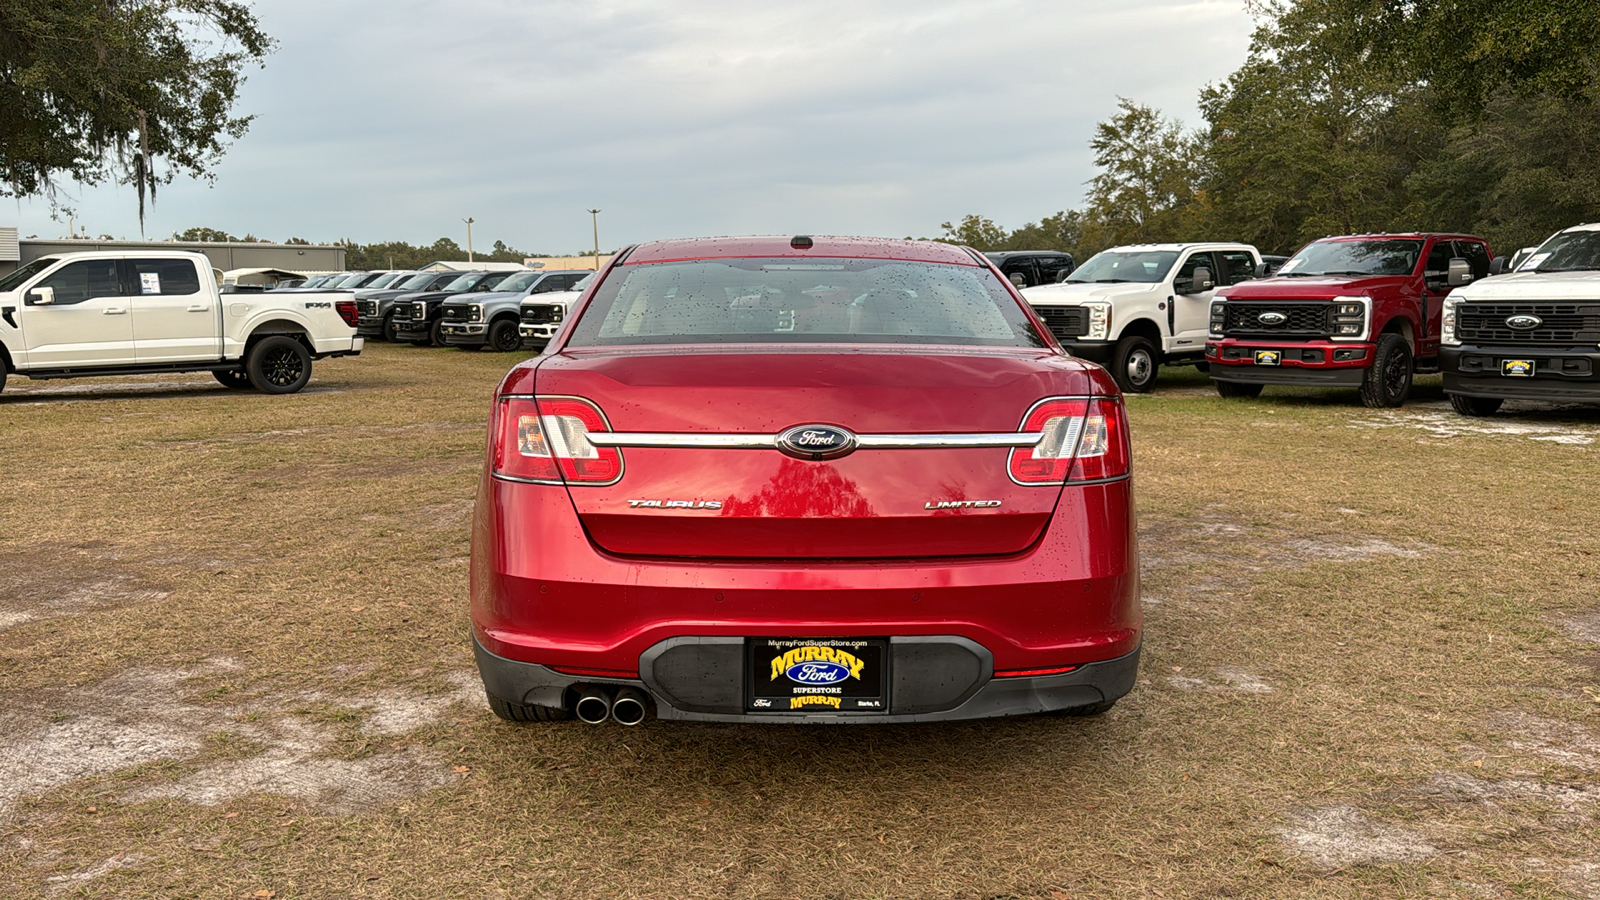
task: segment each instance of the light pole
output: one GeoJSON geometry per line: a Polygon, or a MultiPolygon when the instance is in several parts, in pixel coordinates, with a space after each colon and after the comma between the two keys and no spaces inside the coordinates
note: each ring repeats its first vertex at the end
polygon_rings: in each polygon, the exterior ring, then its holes
{"type": "Polygon", "coordinates": [[[462,220],[467,226],[467,232],[469,259],[469,263],[474,262],[474,257],[473,253],[471,227],[475,220],[471,217],[462,220]]]}
{"type": "Polygon", "coordinates": [[[598,272],[599,266],[599,251],[597,217],[601,210],[599,209],[588,209],[587,211],[591,213],[594,232],[594,264],[596,272],[598,272]]]}

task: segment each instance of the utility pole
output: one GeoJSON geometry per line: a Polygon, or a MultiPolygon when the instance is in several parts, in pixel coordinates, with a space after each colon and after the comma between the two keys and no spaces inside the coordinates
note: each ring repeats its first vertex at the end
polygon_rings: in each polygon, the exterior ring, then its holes
{"type": "Polygon", "coordinates": [[[467,224],[467,232],[469,259],[469,263],[474,262],[471,227],[475,220],[471,217],[462,220],[467,224]]]}
{"type": "Polygon", "coordinates": [[[597,273],[599,266],[599,251],[597,217],[601,210],[599,209],[587,209],[591,213],[594,232],[594,266],[597,273]]]}

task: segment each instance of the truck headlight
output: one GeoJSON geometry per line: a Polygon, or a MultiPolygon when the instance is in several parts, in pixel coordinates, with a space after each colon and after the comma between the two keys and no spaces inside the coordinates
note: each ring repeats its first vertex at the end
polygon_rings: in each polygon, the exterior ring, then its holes
{"type": "Polygon", "coordinates": [[[480,304],[471,304],[469,307],[469,321],[474,322],[481,322],[483,319],[483,306],[480,304]]]}
{"type": "Polygon", "coordinates": [[[1210,306],[1210,318],[1208,332],[1210,336],[1220,338],[1224,336],[1225,332],[1226,309],[1225,298],[1216,298],[1210,306]]]}
{"type": "Polygon", "coordinates": [[[1087,330],[1083,339],[1099,341],[1107,340],[1110,329],[1110,304],[1102,301],[1092,301],[1082,304],[1087,316],[1087,330]]]}
{"type": "Polygon", "coordinates": [[[1461,298],[1447,297],[1443,302],[1441,320],[1441,343],[1445,345],[1458,346],[1462,343],[1457,332],[1457,317],[1458,309],[1462,302],[1461,298]]]}
{"type": "Polygon", "coordinates": [[[1364,340],[1368,337],[1371,299],[1363,296],[1333,297],[1332,308],[1331,339],[1336,340],[1357,341],[1364,340]]]}

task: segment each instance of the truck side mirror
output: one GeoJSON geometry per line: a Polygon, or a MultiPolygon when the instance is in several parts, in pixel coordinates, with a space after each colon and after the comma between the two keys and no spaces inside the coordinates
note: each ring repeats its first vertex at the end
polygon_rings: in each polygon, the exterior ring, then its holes
{"type": "Polygon", "coordinates": [[[1055,283],[1063,283],[1067,281],[1072,271],[1070,268],[1065,268],[1059,271],[1055,279],[1055,283]]]}
{"type": "Polygon", "coordinates": [[[1010,272],[1008,278],[1019,290],[1028,286],[1026,277],[1021,272],[1010,272]]]}
{"type": "Polygon", "coordinates": [[[1211,272],[1207,267],[1199,267],[1194,270],[1192,280],[1187,284],[1176,285],[1179,293],[1190,294],[1198,294],[1212,289],[1214,285],[1211,272]]]}
{"type": "Polygon", "coordinates": [[[1451,258],[1448,263],[1447,282],[1450,287],[1458,287],[1470,283],[1474,277],[1471,271],[1470,263],[1465,258],[1451,258]]]}
{"type": "Polygon", "coordinates": [[[1269,273],[1269,267],[1267,263],[1263,262],[1256,264],[1254,268],[1254,278],[1258,279],[1267,277],[1269,273]]]}
{"type": "Polygon", "coordinates": [[[1503,257],[1497,257],[1491,260],[1489,274],[1493,276],[1499,275],[1504,273],[1506,268],[1507,258],[1503,257]]]}
{"type": "Polygon", "coordinates": [[[31,289],[27,292],[26,301],[27,305],[52,305],[55,301],[54,291],[52,287],[39,287],[31,289]]]}

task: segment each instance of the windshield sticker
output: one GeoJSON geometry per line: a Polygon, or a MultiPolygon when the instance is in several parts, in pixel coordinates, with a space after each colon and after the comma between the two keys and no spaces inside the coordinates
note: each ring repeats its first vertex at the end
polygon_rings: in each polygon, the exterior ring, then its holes
{"type": "Polygon", "coordinates": [[[143,294],[157,294],[161,293],[160,282],[160,278],[158,273],[140,273],[140,278],[141,290],[143,294]]]}
{"type": "Polygon", "coordinates": [[[1290,260],[1282,265],[1277,271],[1278,275],[1291,272],[1298,268],[1302,262],[1300,258],[1290,260]]]}
{"type": "Polygon", "coordinates": [[[1552,254],[1547,252],[1545,253],[1539,253],[1532,256],[1523,262],[1518,268],[1520,270],[1525,269],[1530,270],[1535,269],[1545,261],[1549,259],[1552,254]]]}

